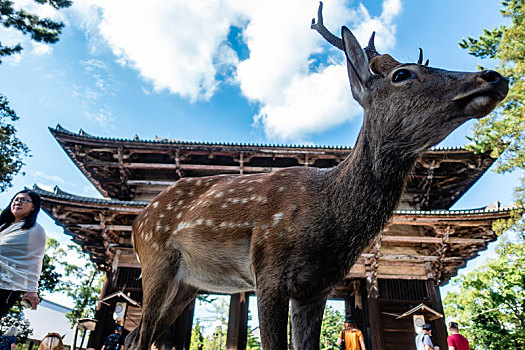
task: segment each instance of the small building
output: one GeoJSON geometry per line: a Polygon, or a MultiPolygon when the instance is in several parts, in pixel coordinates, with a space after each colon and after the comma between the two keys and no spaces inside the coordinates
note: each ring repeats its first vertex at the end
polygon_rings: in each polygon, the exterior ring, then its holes
{"type": "MultiPolygon", "coordinates": [[[[241,144],[175,141],[166,139],[142,140],[137,137],[130,139],[117,139],[92,136],[83,131],[73,133],[58,126],[49,130],[73,162],[102,195],[104,199],[88,198],[65,192],[56,187],[52,193],[35,187],[43,199],[42,207],[89,256],[106,275],[105,283],[96,315],[97,327],[89,339],[89,347],[100,348],[105,338],[115,328],[113,313],[117,310],[127,331],[134,329],[139,321],[141,300],[140,265],[133,252],[131,234],[133,220],[150,201],[165,188],[182,177],[196,177],[223,174],[245,174],[274,171],[285,167],[302,166],[325,168],[336,166],[350,154],[351,147],[241,144]]],[[[399,317],[423,303],[421,310],[433,310],[427,321],[433,324],[435,343],[445,350],[447,332],[443,317],[432,317],[444,313],[438,286],[446,284],[462,268],[497,238],[492,229],[492,221],[509,217],[510,209],[498,205],[470,210],[452,210],[448,209],[487,171],[494,161],[487,153],[476,154],[461,148],[436,148],[426,152],[418,162],[403,193],[401,202],[392,219],[377,240],[363,252],[342,284],[333,290],[331,298],[345,300],[346,311],[353,314],[359,327],[364,332],[368,349],[414,349],[415,317],[399,317]]],[[[227,349],[245,349],[246,343],[249,292],[231,296],[227,349]]],[[[161,348],[189,349],[194,307],[192,302],[157,344],[161,348]]],[[[415,311],[419,321],[426,316],[415,311]]]]}

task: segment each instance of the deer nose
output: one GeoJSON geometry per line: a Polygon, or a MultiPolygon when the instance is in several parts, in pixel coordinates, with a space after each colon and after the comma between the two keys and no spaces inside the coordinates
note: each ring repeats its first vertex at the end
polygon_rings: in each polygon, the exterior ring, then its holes
{"type": "Polygon", "coordinates": [[[482,72],[481,73],[479,77],[489,84],[498,84],[499,82],[503,80],[508,83],[508,80],[502,76],[498,72],[491,70],[486,70],[482,72]]]}

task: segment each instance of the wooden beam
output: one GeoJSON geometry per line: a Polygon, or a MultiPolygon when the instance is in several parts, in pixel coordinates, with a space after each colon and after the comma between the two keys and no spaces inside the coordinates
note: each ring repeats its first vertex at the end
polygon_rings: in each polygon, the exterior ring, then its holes
{"type": "MultiPolygon", "coordinates": [[[[122,231],[131,232],[132,230],[132,226],[130,225],[105,225],[104,227],[107,230],[122,231]]],[[[81,228],[95,230],[99,230],[103,229],[103,226],[100,224],[73,224],[68,226],[68,228],[80,227],[81,228]]]]}
{"type": "Polygon", "coordinates": [[[239,161],[239,171],[240,175],[243,175],[244,173],[244,152],[240,152],[239,161]]]}
{"type": "Polygon", "coordinates": [[[171,185],[177,181],[170,181],[152,180],[127,180],[127,184],[130,185],[141,185],[154,186],[158,186],[167,187],[171,185]]]}
{"type": "Polygon", "coordinates": [[[453,224],[455,226],[476,226],[485,224],[482,220],[492,220],[495,218],[505,218],[509,216],[509,213],[488,212],[481,214],[479,213],[474,216],[458,212],[453,215],[448,215],[444,214],[442,215],[436,214],[423,216],[417,213],[412,214],[394,215],[389,222],[390,225],[417,226],[438,226],[447,223],[453,224]]]}
{"type": "MultiPolygon", "coordinates": [[[[392,243],[432,243],[439,244],[443,242],[443,239],[439,237],[417,236],[399,236],[382,236],[382,241],[392,243]]],[[[452,244],[463,244],[467,245],[472,244],[485,244],[489,242],[488,240],[484,239],[469,238],[449,237],[447,243],[452,244]]]]}
{"type": "MultiPolygon", "coordinates": [[[[166,163],[127,163],[123,165],[126,168],[133,169],[156,170],[195,170],[223,172],[239,173],[239,165],[211,165],[189,164],[179,164],[181,165],[166,163]]],[[[96,161],[88,161],[85,166],[89,167],[118,168],[119,166],[118,162],[96,161]]],[[[247,166],[243,166],[244,172],[271,172],[284,168],[282,167],[267,167],[247,166]]]]}

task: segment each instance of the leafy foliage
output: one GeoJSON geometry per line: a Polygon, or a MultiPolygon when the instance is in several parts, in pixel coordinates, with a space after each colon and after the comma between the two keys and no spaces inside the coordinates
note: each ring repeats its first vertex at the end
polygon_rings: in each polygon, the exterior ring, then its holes
{"type": "Polygon", "coordinates": [[[200,320],[197,320],[194,327],[193,328],[191,336],[190,350],[200,350],[204,349],[204,337],[203,330],[200,324],[200,320]]]}
{"type": "MultiPolygon", "coordinates": [[[[260,339],[254,333],[254,332],[257,327],[254,329],[248,327],[247,342],[247,350],[260,350],[261,348],[260,339]]],[[[250,321],[251,317],[249,314],[249,319],[250,321]]]]}
{"type": "Polygon", "coordinates": [[[477,346],[483,349],[525,349],[525,242],[521,238],[516,242],[503,242],[497,249],[498,257],[488,261],[481,267],[465,276],[458,277],[452,283],[459,287],[459,291],[448,293],[444,301],[446,315],[456,318],[468,338],[477,346]]]}
{"type": "Polygon", "coordinates": [[[56,249],[58,249],[59,245],[58,241],[51,239],[47,239],[46,244],[46,249],[43,261],[41,276],[40,276],[38,289],[39,295],[43,295],[47,292],[52,292],[56,290],[60,284],[61,275],[56,269],[55,260],[53,256],[56,249]]]}
{"type": "MultiPolygon", "coordinates": [[[[209,304],[207,309],[210,315],[205,317],[196,319],[192,332],[190,350],[209,350],[226,349],[229,306],[229,298],[225,297],[215,297],[208,295],[198,299],[199,302],[209,304]],[[205,335],[205,330],[202,325],[202,321],[214,324],[215,328],[211,334],[205,335]]],[[[261,350],[259,338],[254,333],[255,329],[248,328],[247,341],[247,350],[261,350]]],[[[252,320],[249,312],[248,317],[248,321],[252,320]]]]}
{"type": "Polygon", "coordinates": [[[24,164],[23,160],[23,156],[27,155],[29,151],[28,147],[16,136],[16,129],[12,122],[16,121],[19,119],[13,109],[11,109],[7,100],[4,96],[0,94],[0,191],[3,191],[12,186],[13,176],[19,173],[24,164]]]}
{"type": "Polygon", "coordinates": [[[325,350],[334,350],[338,349],[336,342],[340,331],[343,329],[344,315],[340,312],[329,306],[325,308],[325,309],[321,330],[320,345],[320,349],[325,350]]]}
{"type": "Polygon", "coordinates": [[[51,241],[49,245],[53,247],[50,259],[63,270],[57,290],[64,292],[74,300],[74,306],[71,312],[65,315],[73,326],[78,318],[92,318],[94,314],[103,281],[104,276],[101,272],[97,270],[95,264],[86,258],[79,245],[70,245],[64,250],[56,240],[48,240],[51,241]]]}
{"type": "MultiPolygon", "coordinates": [[[[12,27],[25,34],[30,36],[32,40],[37,42],[54,43],[58,41],[61,31],[63,27],[63,23],[53,21],[47,17],[43,19],[34,14],[28,12],[22,9],[16,10],[12,1],[6,0],[0,0],[0,22],[4,27],[8,28],[12,27]]],[[[0,43],[0,63],[2,62],[1,57],[9,56],[20,52],[23,49],[20,43],[13,46],[5,46],[0,43]]],[[[48,4],[52,6],[56,9],[66,8],[72,5],[72,1],[68,0],[33,0],[37,3],[42,4],[48,4]]]]}
{"type": "MultiPolygon", "coordinates": [[[[13,123],[19,119],[14,110],[10,108],[7,98],[0,93],[0,191],[3,191],[12,186],[13,177],[19,173],[24,163],[22,159],[28,154],[29,149],[21,140],[16,137],[16,129],[13,123]]],[[[22,33],[30,36],[32,40],[51,44],[57,42],[60,34],[63,27],[62,23],[53,21],[47,17],[43,19],[22,9],[19,10],[15,9],[13,1],[5,0],[0,0],[0,25],[7,28],[14,28],[22,33]]],[[[2,57],[13,55],[22,51],[22,47],[20,43],[10,46],[3,45],[0,41],[0,65],[2,62],[2,57]]],[[[48,4],[57,9],[67,8],[72,5],[72,0],[33,0],[37,3],[42,4],[48,4]]]]}
{"type": "MultiPolygon", "coordinates": [[[[508,95],[501,108],[487,118],[480,120],[477,124],[470,148],[476,151],[491,151],[494,157],[499,157],[497,171],[501,173],[509,172],[518,169],[525,169],[525,26],[525,0],[503,0],[501,14],[510,20],[510,24],[497,27],[492,30],[484,30],[483,35],[476,39],[470,37],[459,43],[461,47],[467,49],[469,53],[477,57],[495,59],[499,62],[498,70],[505,76],[509,78],[511,88],[508,95]]],[[[523,231],[524,224],[519,215],[525,207],[525,178],[521,179],[522,184],[516,191],[516,199],[519,209],[510,224],[518,223],[518,227],[523,231]]],[[[502,225],[502,229],[508,228],[509,225],[502,225]]]]}
{"type": "Polygon", "coordinates": [[[0,332],[3,333],[9,329],[13,325],[17,327],[18,331],[17,337],[19,343],[23,343],[33,332],[29,321],[24,318],[22,313],[21,307],[19,303],[16,303],[10,310],[1,320],[0,325],[0,332]]]}

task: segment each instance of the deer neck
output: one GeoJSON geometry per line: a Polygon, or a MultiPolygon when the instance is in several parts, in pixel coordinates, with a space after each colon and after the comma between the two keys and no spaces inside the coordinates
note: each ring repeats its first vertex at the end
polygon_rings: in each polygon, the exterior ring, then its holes
{"type": "MultiPolygon", "coordinates": [[[[354,148],[349,156],[334,169],[329,181],[328,192],[330,205],[335,224],[335,234],[339,242],[344,242],[340,246],[351,246],[363,249],[380,233],[398,204],[408,176],[416,161],[417,156],[402,147],[372,134],[363,126],[354,148]]],[[[349,256],[353,256],[351,250],[349,256]]],[[[356,261],[348,261],[352,264],[356,261]]]]}

